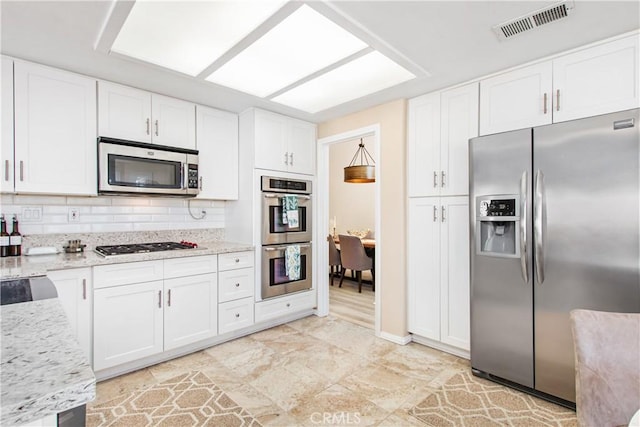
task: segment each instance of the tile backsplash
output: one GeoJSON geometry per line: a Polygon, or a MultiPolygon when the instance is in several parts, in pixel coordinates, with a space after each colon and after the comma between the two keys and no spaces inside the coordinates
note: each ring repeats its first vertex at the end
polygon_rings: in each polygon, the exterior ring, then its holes
{"type": "Polygon", "coordinates": [[[5,215],[9,233],[12,229],[11,222],[14,213],[18,216],[21,234],[26,235],[62,233],[83,233],[140,231],[186,229],[221,229],[225,227],[225,201],[198,200],[177,198],[137,197],[87,197],[20,195],[3,194],[1,198],[1,212],[5,215]]]}

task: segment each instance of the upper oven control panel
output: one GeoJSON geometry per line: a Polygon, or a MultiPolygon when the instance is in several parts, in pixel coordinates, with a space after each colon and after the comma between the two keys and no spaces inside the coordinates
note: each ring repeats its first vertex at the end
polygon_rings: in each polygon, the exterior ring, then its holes
{"type": "Polygon", "coordinates": [[[311,181],[305,180],[297,180],[282,178],[263,176],[261,183],[261,188],[263,192],[280,192],[287,193],[310,194],[312,193],[312,185],[311,181]]]}

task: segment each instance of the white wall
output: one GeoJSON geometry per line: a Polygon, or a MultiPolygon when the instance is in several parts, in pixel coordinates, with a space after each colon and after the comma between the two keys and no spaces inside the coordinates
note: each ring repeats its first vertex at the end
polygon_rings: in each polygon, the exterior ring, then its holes
{"type": "MultiPolygon", "coordinates": [[[[333,220],[337,222],[336,234],[346,234],[347,230],[358,230],[369,229],[374,231],[375,217],[375,204],[374,183],[363,183],[357,184],[344,182],[344,167],[348,166],[358,148],[361,139],[330,145],[329,150],[330,159],[329,168],[330,177],[329,210],[330,223],[327,225],[329,234],[332,234],[333,220]]],[[[368,137],[363,139],[365,147],[372,156],[376,151],[373,138],[368,137]]]]}
{"type": "Polygon", "coordinates": [[[35,234],[113,232],[163,230],[186,229],[225,228],[224,201],[191,201],[191,211],[197,218],[204,209],[208,213],[203,220],[195,220],[190,216],[186,199],[174,198],[128,197],[78,197],[23,195],[2,195],[1,211],[7,220],[9,231],[11,231],[11,221],[14,214],[18,215],[20,231],[23,235],[35,234]],[[76,222],[69,221],[69,209],[77,209],[80,219],[76,222]],[[40,217],[34,216],[34,207],[42,213],[40,217]]]}

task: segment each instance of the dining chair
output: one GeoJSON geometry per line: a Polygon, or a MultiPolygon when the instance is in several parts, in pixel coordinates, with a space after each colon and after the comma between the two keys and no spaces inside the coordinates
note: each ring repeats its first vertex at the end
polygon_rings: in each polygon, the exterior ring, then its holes
{"type": "Polygon", "coordinates": [[[596,426],[603,427],[627,425],[636,411],[640,409],[640,313],[614,313],[579,309],[571,311],[570,316],[574,345],[576,380],[576,407],[579,426],[596,426]]]}
{"type": "Polygon", "coordinates": [[[329,256],[330,276],[331,286],[333,286],[333,280],[336,276],[341,270],[341,259],[340,252],[337,248],[333,236],[329,235],[328,234],[327,239],[329,243],[329,256]],[[333,272],[335,267],[335,273],[333,272]]]}
{"type": "Polygon", "coordinates": [[[346,269],[349,269],[356,272],[356,277],[358,281],[358,292],[361,293],[362,287],[362,271],[372,270],[372,290],[375,291],[375,278],[373,270],[373,260],[366,253],[360,238],[348,235],[339,235],[341,263],[342,265],[342,272],[339,287],[342,287],[342,282],[343,282],[346,269]]]}

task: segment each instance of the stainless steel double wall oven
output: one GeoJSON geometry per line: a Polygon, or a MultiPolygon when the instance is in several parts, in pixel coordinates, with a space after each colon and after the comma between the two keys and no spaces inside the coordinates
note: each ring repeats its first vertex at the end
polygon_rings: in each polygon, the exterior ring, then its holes
{"type": "Polygon", "coordinates": [[[262,198],[261,209],[262,214],[261,231],[261,268],[262,272],[261,287],[261,295],[263,299],[312,288],[312,185],[311,181],[262,176],[261,181],[262,198]],[[300,274],[298,278],[290,279],[286,266],[286,258],[287,248],[292,246],[299,247],[300,274]],[[297,208],[297,222],[291,222],[285,223],[283,213],[283,198],[295,198],[297,208]]]}

